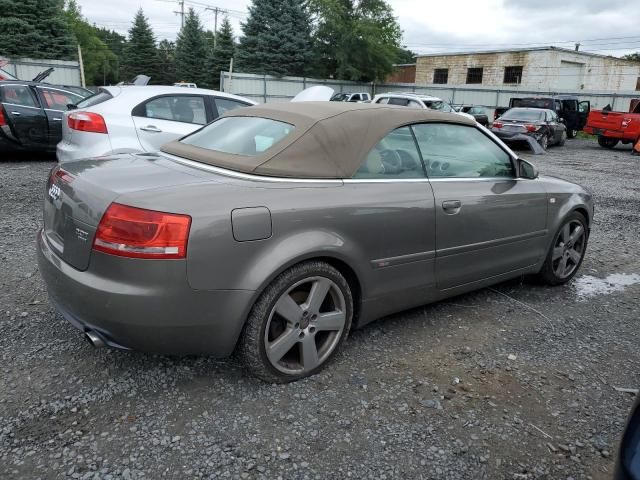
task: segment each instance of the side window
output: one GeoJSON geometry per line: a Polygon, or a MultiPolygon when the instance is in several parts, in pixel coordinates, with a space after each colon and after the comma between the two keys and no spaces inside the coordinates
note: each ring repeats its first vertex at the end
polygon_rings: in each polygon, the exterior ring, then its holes
{"type": "Polygon", "coordinates": [[[237,101],[229,99],[223,98],[214,98],[217,110],[219,115],[221,115],[231,110],[248,106],[247,104],[237,101]]]}
{"type": "Polygon", "coordinates": [[[359,179],[391,179],[414,178],[424,178],[425,176],[419,154],[409,127],[401,127],[387,134],[368,154],[363,163],[352,178],[359,179]]]}
{"type": "Polygon", "coordinates": [[[407,106],[409,102],[409,100],[405,98],[402,98],[392,97],[390,98],[389,99],[388,104],[392,105],[407,106]]]}
{"type": "Polygon", "coordinates": [[[352,102],[356,102],[360,101],[360,94],[353,94],[350,99],[349,101],[352,102]]]}
{"type": "Polygon", "coordinates": [[[412,108],[419,108],[417,109],[423,108],[421,104],[418,102],[414,100],[410,100],[408,104],[409,107],[412,108]]]}
{"type": "Polygon", "coordinates": [[[206,114],[203,96],[177,95],[159,97],[151,100],[146,103],[142,112],[142,116],[150,118],[205,125],[206,121],[206,114]]]}
{"type": "Polygon", "coordinates": [[[558,100],[556,100],[555,103],[555,110],[558,111],[562,111],[562,103],[558,100]]]}
{"type": "Polygon", "coordinates": [[[389,101],[389,97],[381,97],[383,98],[379,98],[376,103],[379,104],[387,104],[389,101]]]}
{"type": "Polygon", "coordinates": [[[1,88],[2,94],[2,98],[4,102],[27,107],[39,107],[29,87],[18,85],[6,85],[1,88]]]}
{"type": "Polygon", "coordinates": [[[451,124],[430,123],[414,125],[413,128],[429,177],[453,177],[466,178],[489,177],[514,177],[515,174],[510,156],[488,137],[474,127],[451,124]]]}
{"type": "Polygon", "coordinates": [[[75,104],[82,100],[82,97],[70,93],[52,89],[44,88],[39,89],[42,98],[47,109],[66,111],[68,104],[75,104]]]}

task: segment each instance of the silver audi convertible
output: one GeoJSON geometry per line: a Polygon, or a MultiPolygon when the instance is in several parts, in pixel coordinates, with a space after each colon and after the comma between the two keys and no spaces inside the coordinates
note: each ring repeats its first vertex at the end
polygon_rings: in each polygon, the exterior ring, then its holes
{"type": "Polygon", "coordinates": [[[39,263],[53,306],[94,345],[172,354],[209,354],[221,357],[236,352],[251,373],[266,381],[287,382],[316,373],[332,359],[351,330],[383,316],[530,273],[550,285],[564,284],[576,274],[584,257],[593,216],[592,196],[580,186],[555,178],[539,176],[534,166],[518,157],[489,131],[460,115],[382,105],[327,102],[268,104],[230,111],[217,120],[152,154],[127,154],[68,162],[52,170],[45,191],[44,226],[38,237],[39,263]]]}

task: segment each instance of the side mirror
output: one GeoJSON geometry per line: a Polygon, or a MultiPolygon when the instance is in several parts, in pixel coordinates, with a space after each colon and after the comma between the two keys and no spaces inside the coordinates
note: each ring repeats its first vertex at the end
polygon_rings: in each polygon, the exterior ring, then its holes
{"type": "Polygon", "coordinates": [[[73,104],[74,103],[70,103],[66,105],[68,111],[69,110],[74,110],[78,108],[77,105],[73,104]]]}
{"type": "Polygon", "coordinates": [[[559,119],[558,117],[558,121],[561,123],[564,123],[564,118],[560,117],[559,119]]]}
{"type": "Polygon", "coordinates": [[[534,179],[538,178],[539,174],[537,168],[532,164],[525,160],[518,158],[517,162],[518,168],[518,177],[528,179],[534,179]]]}

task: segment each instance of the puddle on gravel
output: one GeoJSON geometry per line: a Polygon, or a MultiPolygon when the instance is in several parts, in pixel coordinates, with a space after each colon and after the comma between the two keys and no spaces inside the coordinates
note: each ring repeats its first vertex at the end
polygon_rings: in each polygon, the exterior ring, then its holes
{"type": "Polygon", "coordinates": [[[622,291],[629,286],[640,283],[640,274],[615,273],[609,275],[603,279],[589,275],[585,275],[575,279],[573,284],[577,291],[578,297],[590,297],[622,291]]]}

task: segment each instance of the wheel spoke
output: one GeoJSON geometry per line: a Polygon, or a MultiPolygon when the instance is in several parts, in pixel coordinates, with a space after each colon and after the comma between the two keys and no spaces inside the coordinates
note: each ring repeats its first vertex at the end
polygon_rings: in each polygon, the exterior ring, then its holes
{"type": "Polygon", "coordinates": [[[318,353],[314,336],[307,336],[301,344],[302,352],[302,363],[305,370],[310,370],[316,367],[319,363],[318,353]]]}
{"type": "Polygon", "coordinates": [[[302,316],[303,312],[301,308],[293,299],[289,294],[284,294],[278,301],[276,305],[276,312],[287,320],[291,324],[295,324],[299,322],[302,316]]]}
{"type": "Polygon", "coordinates": [[[284,332],[275,340],[268,345],[267,350],[267,355],[273,362],[277,362],[282,359],[283,356],[290,351],[293,346],[299,341],[298,333],[294,328],[289,328],[284,332]]]}
{"type": "Polygon", "coordinates": [[[562,257],[564,251],[562,247],[555,247],[553,251],[552,260],[554,260],[554,261],[562,257]]]}
{"type": "Polygon", "coordinates": [[[556,274],[561,277],[564,277],[567,266],[567,258],[563,256],[559,262],[558,266],[556,270],[556,274]]]}
{"type": "Polygon", "coordinates": [[[576,266],[580,261],[581,257],[581,254],[574,249],[569,249],[568,252],[570,258],[576,266]]]}
{"type": "Polygon", "coordinates": [[[319,315],[316,321],[315,320],[315,325],[318,331],[337,331],[344,327],[345,321],[345,312],[341,311],[336,311],[319,315]]]}
{"type": "Polygon", "coordinates": [[[562,231],[562,235],[561,233],[563,243],[567,244],[570,238],[570,226],[568,222],[563,228],[562,231]]]}
{"type": "Polygon", "coordinates": [[[583,227],[580,225],[576,227],[576,228],[570,237],[570,241],[574,244],[583,235],[584,231],[583,227]]]}
{"type": "Polygon", "coordinates": [[[326,297],[330,288],[330,282],[326,279],[322,278],[315,281],[314,282],[309,293],[306,304],[307,304],[307,308],[310,313],[318,313],[320,308],[326,297]]]}

